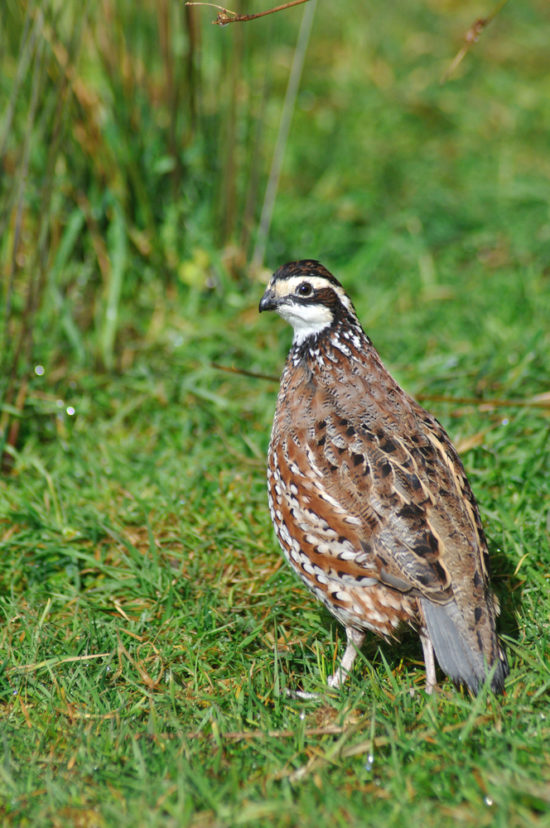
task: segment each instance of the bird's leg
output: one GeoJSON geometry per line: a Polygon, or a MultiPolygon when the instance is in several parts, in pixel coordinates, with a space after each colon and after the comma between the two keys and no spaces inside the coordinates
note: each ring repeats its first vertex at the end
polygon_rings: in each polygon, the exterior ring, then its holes
{"type": "MultiPolygon", "coordinates": [[[[347,646],[339,666],[335,673],[328,678],[328,686],[331,688],[339,688],[345,681],[351,669],[358,652],[362,646],[365,636],[364,632],[346,626],[347,646]]],[[[291,698],[297,698],[307,700],[314,700],[322,698],[319,694],[299,690],[295,691],[287,689],[286,694],[291,698]]]]}
{"type": "Polygon", "coordinates": [[[426,693],[431,694],[437,685],[435,669],[434,650],[430,639],[425,632],[420,632],[419,635],[422,645],[426,672],[426,693]]]}
{"type": "Polygon", "coordinates": [[[362,646],[366,633],[350,627],[346,627],[347,644],[346,649],[339,666],[335,673],[328,678],[328,686],[334,688],[339,688],[346,679],[351,669],[358,652],[362,646]]]}

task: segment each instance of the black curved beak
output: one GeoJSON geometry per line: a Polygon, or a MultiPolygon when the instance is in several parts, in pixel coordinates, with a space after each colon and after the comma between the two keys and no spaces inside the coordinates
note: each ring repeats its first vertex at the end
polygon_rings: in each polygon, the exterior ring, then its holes
{"type": "Polygon", "coordinates": [[[277,306],[277,300],[275,295],[273,291],[268,287],[265,292],[259,304],[259,312],[267,311],[272,310],[276,310],[277,306]]]}

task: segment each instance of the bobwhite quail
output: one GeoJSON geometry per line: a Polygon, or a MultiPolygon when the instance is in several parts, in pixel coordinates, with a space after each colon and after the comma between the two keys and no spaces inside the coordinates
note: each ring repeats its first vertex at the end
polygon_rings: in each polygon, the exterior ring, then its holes
{"type": "Polygon", "coordinates": [[[337,279],[314,259],[288,263],[275,272],[260,302],[259,311],[275,310],[294,327],[294,339],[282,376],[268,454],[268,494],[272,520],[285,557],[303,581],[345,627],[348,643],[340,666],[328,683],[335,688],[345,679],[368,630],[391,640],[406,623],[419,631],[426,668],[426,688],[429,693],[436,684],[434,653],[441,668],[451,679],[477,693],[489,674],[493,691],[502,692],[509,667],[495,630],[496,602],[489,588],[487,547],[477,506],[459,457],[440,423],[403,391],[382,364],[379,355],[361,327],[352,304],[337,279]]]}

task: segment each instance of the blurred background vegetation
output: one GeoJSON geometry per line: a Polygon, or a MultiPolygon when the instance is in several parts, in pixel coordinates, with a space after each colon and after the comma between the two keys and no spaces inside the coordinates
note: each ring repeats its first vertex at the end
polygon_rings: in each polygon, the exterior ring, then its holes
{"type": "Polygon", "coordinates": [[[450,78],[440,83],[473,20],[483,11],[475,2],[413,3],[395,10],[347,2],[318,7],[298,95],[265,257],[258,248],[257,230],[302,13],[300,7],[250,23],[220,28],[210,25],[215,9],[172,2],[7,2],[2,23],[1,213],[3,381],[8,381],[7,401],[22,413],[29,395],[15,390],[25,376],[30,384],[33,364],[124,370],[133,365],[136,353],[166,335],[166,318],[174,308],[193,325],[197,313],[237,302],[262,264],[271,268],[292,257],[317,256],[350,280],[365,279],[372,303],[380,281],[391,279],[402,308],[410,297],[472,289],[469,278],[485,281],[507,269],[513,282],[550,255],[548,134],[550,110],[540,102],[548,92],[544,2],[506,6],[450,78]]]}
{"type": "MultiPolygon", "coordinates": [[[[500,4],[470,0],[416,0],[402,4],[319,0],[248,23],[213,27],[216,9],[171,0],[3,0],[0,24],[0,450],[0,586],[4,762],[0,769],[0,814],[18,824],[243,824],[320,825],[329,811],[335,824],[366,824],[362,790],[372,799],[373,824],[529,824],[550,808],[550,762],[543,710],[549,684],[549,500],[550,134],[549,9],[546,0],[500,4]],[[301,706],[280,700],[280,685],[318,682],[336,656],[338,631],[281,565],[265,504],[264,461],[277,383],[221,372],[216,363],[278,376],[291,337],[278,319],[258,319],[257,304],[270,272],[289,258],[317,257],[343,281],[383,358],[400,380],[441,418],[461,450],[486,522],[514,665],[504,720],[496,707],[485,719],[457,694],[422,703],[409,695],[409,684],[424,681],[415,642],[403,651],[366,649],[379,672],[358,668],[345,695],[314,714],[322,732],[303,735],[301,706]],[[366,767],[332,760],[297,793],[287,785],[292,771],[326,748],[325,725],[370,713],[376,705],[384,722],[377,781],[366,767]],[[276,737],[253,749],[223,746],[220,735],[253,727],[296,733],[284,746],[276,737]],[[498,13],[458,66],[448,71],[475,19],[498,13]],[[439,771],[455,759],[454,728],[463,725],[462,770],[446,784],[439,771]],[[418,758],[419,775],[402,775],[412,753],[418,758]],[[300,801],[300,823],[292,817],[294,796],[300,801]]],[[[230,8],[243,13],[264,10],[268,3],[234,1],[230,8]]]]}

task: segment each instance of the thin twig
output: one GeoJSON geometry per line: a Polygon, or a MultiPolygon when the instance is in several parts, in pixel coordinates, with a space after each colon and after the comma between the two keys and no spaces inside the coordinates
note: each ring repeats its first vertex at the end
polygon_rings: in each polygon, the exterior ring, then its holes
{"type": "MultiPolygon", "coordinates": [[[[481,399],[473,397],[453,397],[437,394],[427,394],[421,393],[415,395],[416,400],[446,403],[457,405],[470,405],[482,408],[518,407],[531,408],[550,409],[550,395],[545,394],[525,400],[517,399],[481,399]]],[[[216,363],[211,363],[212,368],[226,372],[274,382],[280,382],[280,377],[216,363]]]]}
{"type": "Polygon", "coordinates": [[[458,52],[441,78],[440,83],[445,83],[458,67],[473,46],[478,40],[481,34],[500,12],[505,5],[507,4],[508,0],[502,0],[493,11],[486,17],[476,19],[464,36],[464,44],[458,52]]]}
{"type": "MultiPolygon", "coordinates": [[[[270,738],[281,739],[296,738],[296,728],[291,729],[269,730],[258,729],[238,731],[219,732],[217,736],[226,741],[250,741],[270,738]]],[[[360,721],[350,724],[339,725],[331,724],[319,727],[306,728],[303,733],[304,737],[331,735],[345,735],[347,741],[349,737],[367,728],[373,722],[366,717],[360,721]]],[[[384,736],[373,737],[372,732],[368,739],[352,745],[345,746],[343,741],[338,742],[339,754],[344,757],[356,755],[372,750],[372,746],[379,747],[387,745],[391,740],[384,736]]],[[[204,739],[211,740],[215,738],[213,733],[200,730],[187,733],[185,739],[204,739]]],[[[428,740],[434,737],[434,730],[428,729],[414,731],[417,740],[428,740]]],[[[461,721],[444,726],[441,730],[445,733],[454,731],[463,727],[465,723],[461,721]]],[[[475,718],[475,724],[480,725],[491,720],[489,714],[483,714],[475,718]]],[[[326,757],[315,757],[322,760],[326,757]]]]}
{"type": "MultiPolygon", "coordinates": [[[[223,739],[229,741],[247,741],[265,738],[272,738],[283,739],[296,737],[296,729],[274,730],[267,731],[258,729],[257,730],[241,731],[231,731],[221,734],[223,739]]],[[[304,736],[309,737],[313,736],[334,735],[339,735],[346,731],[347,725],[342,726],[334,725],[330,725],[322,727],[310,728],[304,731],[304,736]]],[[[197,731],[186,734],[186,739],[193,739],[202,738],[213,739],[212,734],[201,731],[197,731]]]]}
{"type": "Polygon", "coordinates": [[[252,378],[261,379],[274,382],[279,382],[280,378],[273,375],[259,373],[231,366],[227,366],[216,363],[211,363],[211,367],[225,372],[247,376],[252,378]]]}
{"type": "Polygon", "coordinates": [[[259,13],[243,15],[236,13],[216,4],[205,2],[186,2],[185,6],[209,6],[220,10],[216,18],[212,23],[216,25],[224,26],[230,23],[243,22],[247,22],[259,18],[308,2],[308,0],[292,0],[292,1],[259,13]]]}
{"type": "Polygon", "coordinates": [[[515,399],[484,399],[465,397],[449,397],[444,395],[432,394],[416,394],[416,399],[423,401],[441,402],[459,405],[472,405],[481,408],[504,407],[517,407],[550,409],[550,399],[541,399],[533,398],[525,400],[515,399]]]}
{"type": "Polygon", "coordinates": [[[8,668],[10,672],[24,672],[28,673],[47,667],[56,667],[63,664],[85,661],[100,658],[105,658],[111,656],[112,652],[107,652],[103,653],[91,654],[82,656],[66,657],[59,659],[54,657],[40,662],[29,664],[15,666],[11,668],[8,668]]]}

